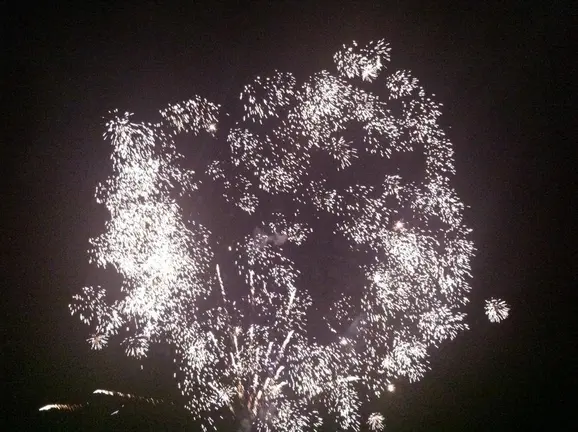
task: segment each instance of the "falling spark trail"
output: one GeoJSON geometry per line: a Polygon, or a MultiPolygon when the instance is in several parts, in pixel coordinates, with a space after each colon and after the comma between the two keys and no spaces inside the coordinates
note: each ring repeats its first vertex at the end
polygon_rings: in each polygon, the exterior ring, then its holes
{"type": "Polygon", "coordinates": [[[39,411],[47,411],[51,410],[66,411],[75,411],[82,408],[86,406],[85,404],[49,404],[39,408],[39,411]]]}

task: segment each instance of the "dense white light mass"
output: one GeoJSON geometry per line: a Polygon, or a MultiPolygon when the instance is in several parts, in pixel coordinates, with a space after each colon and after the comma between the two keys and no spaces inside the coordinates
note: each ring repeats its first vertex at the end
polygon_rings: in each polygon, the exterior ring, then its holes
{"type": "MultiPolygon", "coordinates": [[[[123,399],[127,399],[150,405],[167,404],[172,405],[172,403],[161,399],[157,399],[149,397],[144,397],[116,391],[103,389],[95,389],[92,394],[108,396],[123,399]]],[[[43,405],[38,411],[50,411],[54,410],[59,411],[77,411],[90,407],[90,401],[82,404],[65,404],[59,403],[43,405]]],[[[119,413],[120,409],[117,409],[109,415],[115,415],[119,413]]],[[[94,405],[99,406],[96,402],[94,405]]]]}
{"type": "MultiPolygon", "coordinates": [[[[221,107],[200,97],[162,109],[159,124],[132,123],[130,114],[115,114],[107,125],[106,139],[112,143],[112,175],[98,187],[97,200],[111,212],[103,233],[91,241],[91,261],[102,268],[112,267],[122,276],[122,287],[85,287],[74,298],[70,310],[93,328],[89,341],[95,350],[119,340],[129,356],[144,357],[154,344],[165,343],[173,348],[178,386],[192,415],[201,422],[203,430],[216,430],[216,419],[228,415],[258,431],[310,431],[331,418],[341,430],[357,430],[366,423],[374,430],[383,430],[383,417],[378,412],[363,420],[360,412],[365,401],[393,391],[395,380],[418,380],[427,372],[429,351],[468,328],[463,310],[469,290],[470,262],[474,249],[462,217],[464,208],[452,185],[454,170],[452,145],[437,122],[441,109],[408,71],[389,72],[381,83],[377,78],[387,72],[391,48],[382,40],[360,48],[357,43],[342,48],[334,57],[338,74],[322,70],[300,84],[290,73],[275,72],[271,77],[259,77],[244,87],[240,97],[244,113],[227,131],[219,122],[221,107]],[[364,277],[354,293],[342,293],[324,322],[335,338],[321,343],[307,326],[317,313],[314,304],[316,286],[304,286],[297,260],[289,251],[304,250],[315,243],[318,230],[315,220],[331,221],[333,235],[348,244],[352,253],[364,255],[364,277]],[[182,208],[182,201],[201,192],[200,174],[208,176],[234,210],[254,218],[257,229],[227,243],[228,256],[241,281],[233,285],[222,274],[223,263],[217,257],[215,235],[197,221],[188,221],[182,208]],[[225,138],[229,152],[206,166],[205,174],[186,170],[174,140],[178,134],[225,138]],[[283,201],[283,210],[270,211],[269,203],[278,196],[283,201]],[[410,169],[398,165],[398,160],[415,159],[410,169]],[[372,165],[383,171],[373,175],[366,174],[372,165]]],[[[488,316],[504,318],[504,309],[498,304],[488,316]]]]}
{"type": "Polygon", "coordinates": [[[485,312],[487,316],[490,321],[496,323],[500,322],[504,320],[509,316],[510,307],[504,300],[493,298],[491,298],[485,301],[485,312]]]}
{"type": "Polygon", "coordinates": [[[371,431],[377,431],[375,432],[381,431],[385,428],[384,417],[379,413],[372,413],[369,417],[367,422],[369,427],[371,431]]]}

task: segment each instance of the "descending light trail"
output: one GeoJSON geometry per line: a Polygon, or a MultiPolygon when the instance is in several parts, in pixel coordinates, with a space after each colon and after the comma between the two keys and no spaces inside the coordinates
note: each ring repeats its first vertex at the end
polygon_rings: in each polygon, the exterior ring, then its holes
{"type": "Polygon", "coordinates": [[[383,430],[385,426],[384,421],[384,416],[379,413],[372,413],[369,417],[367,422],[369,427],[371,431],[381,431],[383,430]]]}
{"type": "Polygon", "coordinates": [[[173,403],[161,399],[157,399],[149,397],[145,397],[121,392],[103,389],[96,389],[92,394],[101,394],[116,397],[135,400],[149,404],[155,405],[160,404],[168,404],[172,405],[173,403]]]}
{"type": "Polygon", "coordinates": [[[84,407],[85,407],[85,404],[50,404],[42,406],[39,410],[40,411],[48,411],[52,410],[65,411],[75,411],[84,407]]]}
{"type": "Polygon", "coordinates": [[[156,124],[132,123],[130,114],[116,115],[108,122],[105,138],[111,142],[113,175],[97,188],[97,201],[105,205],[111,216],[102,234],[91,241],[91,262],[103,268],[111,266],[123,277],[120,293],[111,287],[86,287],[74,296],[70,311],[92,327],[91,345],[95,350],[119,340],[129,356],[146,357],[152,343],[165,343],[174,347],[177,383],[193,416],[203,423],[203,430],[215,429],[215,419],[228,413],[258,431],[308,431],[317,428],[329,417],[343,430],[358,430],[364,422],[374,430],[381,430],[385,421],[379,412],[362,421],[360,411],[364,401],[395,390],[394,382],[402,379],[419,380],[428,369],[428,352],[466,329],[464,308],[469,290],[470,262],[474,248],[462,216],[464,208],[452,185],[454,170],[452,145],[438,124],[441,106],[430,98],[414,76],[406,71],[387,72],[391,48],[382,40],[360,48],[356,43],[342,48],[334,57],[338,74],[322,70],[300,84],[290,73],[278,72],[269,77],[258,77],[239,94],[244,114],[229,130],[222,130],[218,123],[221,107],[200,97],[161,110],[162,121],[156,124]],[[231,205],[254,218],[260,228],[228,243],[229,255],[244,284],[229,286],[216,259],[214,235],[197,221],[186,222],[180,203],[184,195],[200,194],[202,174],[183,169],[183,158],[175,144],[176,135],[225,137],[230,152],[207,166],[206,172],[231,205]],[[288,250],[304,250],[316,242],[317,219],[334,223],[333,233],[365,258],[364,278],[353,298],[344,292],[324,321],[336,337],[327,343],[317,342],[307,325],[315,313],[313,299],[316,287],[303,286],[300,267],[288,250]],[[283,198],[285,211],[269,211],[268,203],[275,197],[283,198]],[[397,165],[400,157],[415,159],[409,172],[397,165]],[[370,165],[384,170],[362,184],[370,165]]]}
{"type": "MultiPolygon", "coordinates": [[[[144,397],[116,391],[103,389],[96,389],[92,394],[96,394],[132,400],[138,402],[145,403],[149,405],[156,405],[160,404],[169,405],[173,405],[173,402],[148,397],[144,397]]],[[[38,411],[49,411],[53,410],[70,412],[71,411],[77,411],[81,409],[89,407],[89,402],[81,404],[48,404],[41,407],[38,411]]],[[[116,410],[109,415],[114,415],[118,414],[120,410],[116,410]]]]}

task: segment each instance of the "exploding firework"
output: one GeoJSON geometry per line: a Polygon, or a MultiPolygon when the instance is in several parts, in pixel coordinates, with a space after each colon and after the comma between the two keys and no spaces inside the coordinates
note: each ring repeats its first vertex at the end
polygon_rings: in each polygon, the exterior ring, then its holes
{"type": "Polygon", "coordinates": [[[369,427],[371,431],[381,431],[383,430],[385,426],[384,421],[384,416],[379,413],[372,413],[369,417],[367,422],[369,427]]]}
{"type": "Polygon", "coordinates": [[[383,417],[376,412],[363,422],[360,414],[363,402],[394,390],[395,380],[419,380],[428,369],[428,352],[467,328],[463,307],[467,302],[470,261],[474,249],[463,216],[464,207],[451,185],[454,173],[452,145],[438,124],[440,105],[431,99],[409,71],[388,72],[382,83],[374,82],[387,71],[391,48],[380,40],[361,48],[356,43],[342,48],[334,57],[338,74],[323,71],[300,83],[290,74],[278,72],[267,78],[258,77],[239,94],[244,114],[228,131],[219,130],[221,107],[200,97],[162,109],[159,124],[132,123],[130,114],[113,114],[104,137],[112,143],[112,176],[98,187],[96,198],[111,212],[103,234],[91,240],[90,260],[100,267],[112,266],[122,277],[120,292],[105,287],[87,287],[74,297],[70,311],[92,327],[91,346],[98,350],[113,341],[120,341],[129,356],[146,357],[152,344],[165,343],[174,347],[177,382],[191,414],[201,422],[203,430],[215,429],[215,419],[230,415],[252,431],[312,431],[330,418],[343,430],[357,430],[366,422],[374,431],[383,429],[383,417]],[[332,227],[332,235],[349,246],[351,253],[361,256],[363,279],[353,293],[340,293],[323,325],[335,336],[324,342],[311,333],[309,323],[317,313],[314,305],[315,287],[304,284],[298,254],[315,244],[319,223],[332,227]],[[217,254],[216,235],[197,220],[187,221],[180,202],[202,192],[202,176],[208,177],[233,209],[252,218],[258,228],[228,241],[228,264],[217,254]],[[224,137],[229,150],[227,156],[211,161],[201,173],[187,170],[175,139],[183,133],[193,137],[224,137]],[[240,278],[223,277],[221,264],[232,265],[240,278]],[[270,202],[283,201],[283,211],[271,210],[270,202]],[[409,171],[398,161],[415,159],[409,171]]]}
{"type": "Polygon", "coordinates": [[[504,320],[509,316],[510,307],[504,300],[493,298],[491,298],[485,301],[485,312],[487,316],[490,321],[496,323],[500,322],[504,320]]]}

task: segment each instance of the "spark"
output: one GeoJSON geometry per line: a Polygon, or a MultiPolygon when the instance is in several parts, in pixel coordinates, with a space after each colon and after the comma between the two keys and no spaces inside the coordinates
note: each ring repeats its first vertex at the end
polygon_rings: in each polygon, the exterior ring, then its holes
{"type": "MultiPolygon", "coordinates": [[[[158,124],[132,122],[132,114],[113,112],[104,137],[112,143],[112,175],[97,188],[96,199],[111,213],[103,233],[90,240],[90,261],[101,268],[113,267],[122,278],[121,289],[86,287],[73,297],[70,311],[92,328],[89,342],[94,350],[119,342],[129,357],[145,358],[155,344],[169,344],[175,354],[175,378],[192,416],[207,430],[216,430],[213,414],[228,412],[260,432],[316,430],[331,416],[340,430],[359,430],[364,401],[395,390],[394,379],[418,380],[429,370],[428,354],[445,340],[452,339],[467,329],[463,310],[469,292],[470,262],[474,249],[463,216],[464,207],[452,186],[454,169],[452,145],[437,122],[441,109],[408,71],[389,72],[390,46],[381,40],[362,47],[356,43],[341,48],[334,56],[337,74],[322,70],[300,83],[292,74],[278,71],[267,77],[257,77],[239,93],[243,113],[228,130],[220,130],[228,148],[201,173],[188,170],[174,140],[178,134],[216,138],[222,107],[198,96],[161,110],[158,124]],[[339,298],[323,321],[336,338],[325,343],[317,342],[308,325],[315,312],[313,296],[316,287],[304,286],[295,252],[306,249],[316,238],[318,227],[312,220],[331,221],[333,234],[347,243],[353,253],[363,254],[365,279],[354,296],[339,298]],[[187,221],[181,203],[185,196],[198,196],[207,176],[235,211],[253,217],[255,229],[235,238],[225,226],[227,258],[242,282],[234,286],[216,252],[217,236],[196,220],[187,221]],[[365,184],[353,182],[368,177],[358,175],[374,164],[386,171],[365,184]],[[395,161],[402,155],[416,159],[411,172],[400,170],[395,161]],[[283,198],[284,211],[269,211],[276,196],[283,198]],[[374,92],[367,88],[382,75],[385,85],[376,84],[374,92]]],[[[375,431],[383,427],[383,417],[375,412],[367,422],[375,431]]],[[[96,390],[102,394],[131,397],[117,392],[96,390]]]]}

